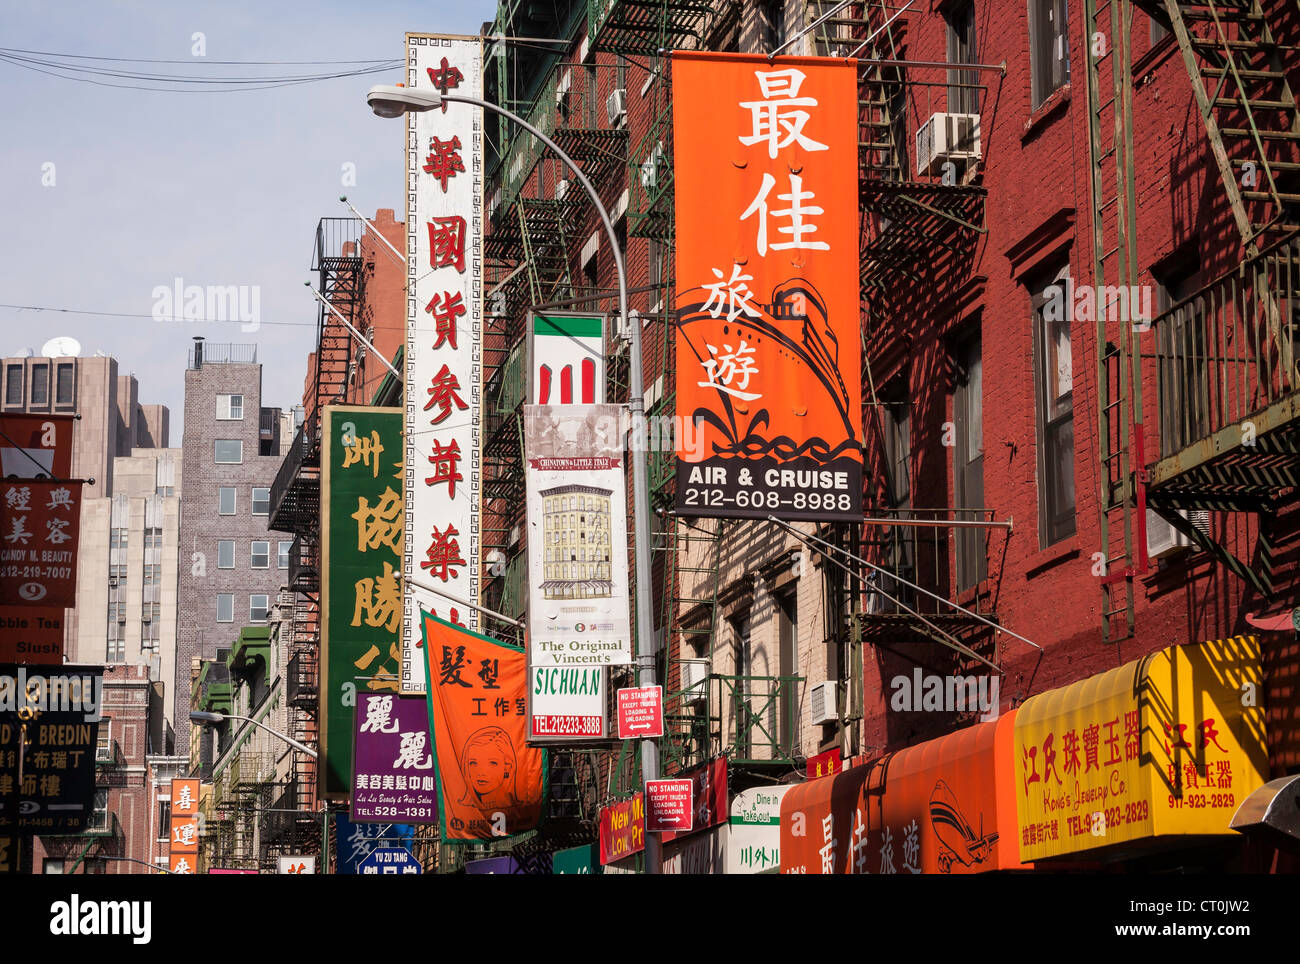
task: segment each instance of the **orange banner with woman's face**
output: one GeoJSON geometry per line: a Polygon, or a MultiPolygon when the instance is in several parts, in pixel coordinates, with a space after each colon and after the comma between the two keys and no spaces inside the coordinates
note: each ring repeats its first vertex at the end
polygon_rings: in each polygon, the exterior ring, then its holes
{"type": "Polygon", "coordinates": [[[862,517],[862,446],[856,66],[854,60],[678,52],[673,55],[673,141],[677,255],[676,360],[677,415],[683,422],[677,453],[677,510],[680,515],[836,520],[862,517]]]}
{"type": "MultiPolygon", "coordinates": [[[[537,828],[545,793],[545,751],[527,745],[526,658],[524,651],[421,612],[430,710],[440,799],[441,836],[444,841],[497,839],[537,828]]],[[[411,750],[412,766],[423,766],[423,747],[408,748],[404,733],[401,753],[411,750]]]]}

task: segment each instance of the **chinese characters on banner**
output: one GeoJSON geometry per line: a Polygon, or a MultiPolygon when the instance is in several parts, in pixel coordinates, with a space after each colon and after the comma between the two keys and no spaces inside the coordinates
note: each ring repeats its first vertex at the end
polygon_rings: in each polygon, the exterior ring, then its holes
{"type": "Polygon", "coordinates": [[[393,693],[357,695],[353,789],[351,799],[351,819],[355,822],[393,822],[436,823],[438,819],[435,770],[426,699],[422,696],[400,696],[393,693]]]}
{"type": "MultiPolygon", "coordinates": [[[[478,627],[478,612],[412,585],[414,578],[460,599],[478,603],[481,577],[479,514],[481,468],[483,112],[470,104],[452,103],[439,110],[407,114],[407,235],[408,293],[405,349],[406,505],[410,536],[401,561],[405,587],[400,654],[400,690],[404,693],[424,693],[423,655],[420,651],[420,609],[434,611],[474,630],[478,627]]],[[[480,38],[407,34],[407,86],[482,97],[482,52],[480,38]]]]}
{"type": "Polygon", "coordinates": [[[350,790],[353,770],[353,721],[360,692],[397,693],[399,685],[402,602],[400,570],[404,537],[402,414],[398,409],[326,406],[322,424],[322,620],[320,777],[322,794],[336,798],[350,790]]]}
{"type": "MultiPolygon", "coordinates": [[[[75,604],[81,482],[19,479],[0,480],[0,659],[26,663],[58,664],[62,662],[64,609],[75,604]]],[[[59,462],[64,460],[52,458],[42,461],[59,462]]],[[[64,430],[70,439],[71,429],[64,430]]]]}
{"type": "Polygon", "coordinates": [[[1032,697],[1018,708],[1015,727],[1013,792],[1018,800],[1020,857],[1026,861],[1093,849],[1135,839],[1174,834],[1228,834],[1230,820],[1244,799],[1267,780],[1264,708],[1256,695],[1264,690],[1259,647],[1254,637],[1244,637],[1171,647],[1087,681],[1032,697]]]}
{"type": "Polygon", "coordinates": [[[170,806],[170,830],[169,839],[171,872],[179,874],[195,874],[198,861],[199,839],[199,805],[200,779],[175,779],[171,781],[170,806]]]}
{"type": "Polygon", "coordinates": [[[544,795],[545,751],[527,745],[526,657],[523,651],[422,613],[422,644],[427,655],[429,714],[435,738],[435,760],[441,804],[441,836],[444,841],[492,839],[511,836],[537,827],[544,795]]]}
{"type": "Polygon", "coordinates": [[[698,425],[699,445],[679,446],[677,458],[677,510],[681,515],[839,520],[861,516],[862,482],[856,66],[854,60],[765,57],[676,51],[673,55],[673,125],[677,227],[677,415],[698,425]]]}

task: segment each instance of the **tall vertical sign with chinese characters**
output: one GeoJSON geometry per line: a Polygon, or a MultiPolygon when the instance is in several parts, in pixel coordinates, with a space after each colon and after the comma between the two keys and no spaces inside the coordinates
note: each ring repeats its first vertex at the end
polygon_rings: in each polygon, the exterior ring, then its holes
{"type": "Polygon", "coordinates": [[[400,573],[404,533],[402,463],[403,445],[401,412],[396,409],[326,406],[322,426],[322,614],[320,792],[335,798],[350,791],[353,768],[353,724],[358,692],[397,693],[399,685],[402,592],[400,573]]]}
{"type": "Polygon", "coordinates": [[[841,520],[861,516],[862,483],[856,65],[846,59],[776,58],[678,51],[672,56],[677,259],[677,415],[699,425],[699,444],[677,449],[677,512],[692,516],[841,520]]]}
{"type": "MultiPolygon", "coordinates": [[[[411,583],[416,578],[461,600],[478,603],[481,577],[479,515],[481,468],[482,326],[483,110],[465,103],[444,103],[441,109],[407,115],[407,326],[405,346],[405,383],[407,539],[402,565],[405,587],[399,688],[406,693],[424,693],[420,609],[435,611],[476,630],[479,614],[411,583]]],[[[482,51],[480,38],[407,34],[407,86],[482,98],[482,51]]]]}
{"type": "Polygon", "coordinates": [[[170,796],[169,869],[174,874],[195,874],[198,861],[199,839],[199,803],[200,783],[199,779],[175,779],[171,781],[170,796]]]}
{"type": "Polygon", "coordinates": [[[498,839],[537,828],[545,797],[546,751],[527,745],[527,666],[524,651],[422,612],[422,643],[427,656],[429,717],[435,736],[435,762],[441,804],[440,835],[444,842],[498,839]]]}

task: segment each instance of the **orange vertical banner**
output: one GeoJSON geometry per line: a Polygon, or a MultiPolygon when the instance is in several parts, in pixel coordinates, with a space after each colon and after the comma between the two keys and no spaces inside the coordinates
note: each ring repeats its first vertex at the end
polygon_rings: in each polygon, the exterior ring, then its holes
{"type": "Polygon", "coordinates": [[[862,462],[856,63],[848,59],[767,57],[678,51],[673,56],[673,127],[677,257],[676,384],[679,425],[677,452],[677,511],[682,515],[831,520],[862,517],[862,462]]]}
{"type": "Polygon", "coordinates": [[[434,754],[439,786],[441,835],[444,842],[498,839],[537,828],[545,794],[545,751],[527,745],[527,665],[524,651],[420,611],[426,663],[430,719],[434,734],[434,754]]]}

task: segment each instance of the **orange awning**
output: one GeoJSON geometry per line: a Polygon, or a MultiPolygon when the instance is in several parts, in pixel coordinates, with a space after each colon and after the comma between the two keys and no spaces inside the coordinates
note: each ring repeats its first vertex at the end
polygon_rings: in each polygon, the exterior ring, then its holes
{"type": "Polygon", "coordinates": [[[1015,710],[1002,717],[892,754],[877,761],[795,787],[783,798],[781,812],[781,869],[783,873],[972,873],[1018,868],[1013,746],[1015,710]]]}

